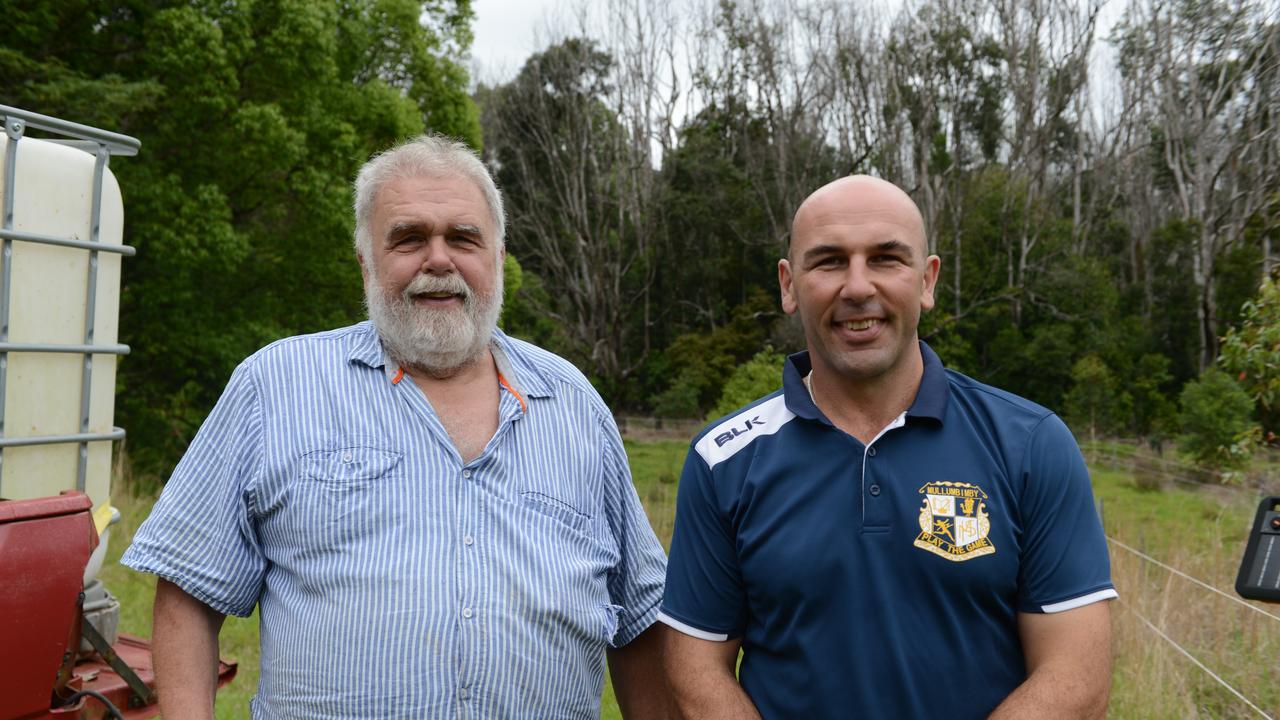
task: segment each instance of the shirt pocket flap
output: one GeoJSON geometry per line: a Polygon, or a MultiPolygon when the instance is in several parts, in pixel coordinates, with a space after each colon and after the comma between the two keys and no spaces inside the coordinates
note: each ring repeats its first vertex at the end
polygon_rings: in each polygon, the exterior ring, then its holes
{"type": "Polygon", "coordinates": [[[402,453],[395,451],[371,447],[358,446],[330,450],[314,451],[304,456],[302,464],[303,476],[330,483],[345,484],[373,480],[386,476],[398,466],[402,458],[402,453]]]}

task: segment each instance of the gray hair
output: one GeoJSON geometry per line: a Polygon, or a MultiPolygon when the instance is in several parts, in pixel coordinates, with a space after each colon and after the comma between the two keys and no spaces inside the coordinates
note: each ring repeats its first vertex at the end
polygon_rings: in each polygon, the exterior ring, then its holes
{"type": "Polygon", "coordinates": [[[361,167],[354,184],[354,198],[355,224],[354,249],[368,262],[372,239],[370,226],[372,218],[374,198],[383,185],[390,181],[407,177],[449,177],[460,176],[473,182],[483,195],[489,208],[499,248],[505,244],[505,220],[502,197],[487,169],[473,150],[462,143],[438,134],[431,134],[417,137],[377,154],[361,167]]]}

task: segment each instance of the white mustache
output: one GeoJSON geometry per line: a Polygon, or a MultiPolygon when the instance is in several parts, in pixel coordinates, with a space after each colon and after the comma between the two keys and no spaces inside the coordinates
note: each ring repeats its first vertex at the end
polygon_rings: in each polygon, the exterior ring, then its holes
{"type": "Polygon", "coordinates": [[[403,289],[403,296],[406,302],[411,300],[414,295],[440,292],[461,295],[465,301],[471,301],[473,292],[469,286],[459,275],[453,274],[438,276],[419,274],[403,289]]]}

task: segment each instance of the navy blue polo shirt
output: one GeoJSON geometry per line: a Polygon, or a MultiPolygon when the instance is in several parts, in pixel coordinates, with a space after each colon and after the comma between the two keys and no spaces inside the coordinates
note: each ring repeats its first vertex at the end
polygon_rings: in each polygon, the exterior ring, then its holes
{"type": "Polygon", "coordinates": [[[984,718],[1026,677],[1016,614],[1056,612],[1115,597],[1104,535],[1094,508],[1089,477],[1077,445],[1063,422],[1047,409],[944,368],[932,349],[920,342],[925,372],[912,406],[867,446],[832,425],[815,405],[802,379],[811,371],[807,352],[791,356],[784,369],[784,388],[713,424],[694,439],[681,477],[665,594],[659,619],[682,632],[709,640],[742,639],[740,682],[765,718],[984,718]]]}

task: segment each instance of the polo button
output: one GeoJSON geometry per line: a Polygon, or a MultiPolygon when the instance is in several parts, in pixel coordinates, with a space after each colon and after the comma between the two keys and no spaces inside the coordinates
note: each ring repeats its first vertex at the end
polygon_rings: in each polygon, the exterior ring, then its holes
{"type": "Polygon", "coordinates": [[[469,619],[473,616],[473,612],[469,607],[462,610],[462,616],[467,619],[469,619]]]}
{"type": "Polygon", "coordinates": [[[869,491],[872,496],[879,496],[881,491],[881,487],[877,484],[873,484],[869,487],[869,491]]]}
{"type": "Polygon", "coordinates": [[[473,545],[474,541],[473,537],[469,535],[465,535],[463,539],[464,545],[469,546],[473,545]]]}
{"type": "Polygon", "coordinates": [[[467,479],[471,478],[472,474],[471,470],[465,468],[462,472],[462,476],[467,479]]]}
{"type": "Polygon", "coordinates": [[[867,451],[867,454],[874,457],[876,455],[876,451],[875,447],[869,447],[867,451]]]}

